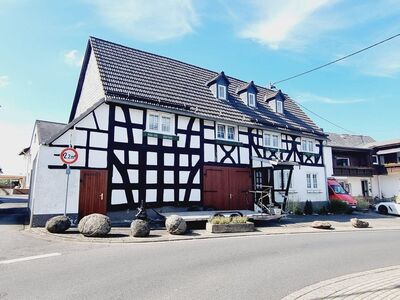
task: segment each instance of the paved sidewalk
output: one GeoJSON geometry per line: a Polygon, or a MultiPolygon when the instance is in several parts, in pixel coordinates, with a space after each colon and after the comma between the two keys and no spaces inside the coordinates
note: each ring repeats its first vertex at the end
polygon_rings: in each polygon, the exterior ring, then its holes
{"type": "Polygon", "coordinates": [[[283,300],[289,300],[300,299],[304,300],[319,299],[388,299],[400,299],[400,266],[393,266],[391,267],[381,268],[365,272],[355,273],[327,280],[307,287],[285,297],[283,300]]]}
{"type": "Polygon", "coordinates": [[[135,238],[130,235],[130,229],[126,227],[113,227],[109,235],[103,238],[91,238],[85,237],[78,232],[76,227],[69,229],[66,233],[60,234],[50,234],[43,228],[34,228],[25,230],[25,233],[32,234],[47,240],[61,240],[83,242],[110,243],[133,243],[162,242],[197,239],[219,238],[249,236],[285,234],[316,233],[327,232],[326,230],[317,229],[311,228],[311,223],[316,219],[325,221],[328,220],[332,225],[335,230],[329,230],[328,232],[374,231],[381,230],[400,230],[400,218],[396,217],[384,216],[380,217],[376,214],[353,215],[349,216],[305,216],[299,217],[295,216],[291,216],[279,222],[269,221],[262,224],[262,226],[256,227],[256,231],[243,233],[223,233],[221,234],[209,233],[203,229],[190,230],[184,235],[169,235],[165,229],[160,229],[152,230],[150,236],[145,238],[135,238]],[[370,227],[362,229],[357,228],[353,228],[349,221],[351,217],[357,217],[370,222],[370,227]]]}

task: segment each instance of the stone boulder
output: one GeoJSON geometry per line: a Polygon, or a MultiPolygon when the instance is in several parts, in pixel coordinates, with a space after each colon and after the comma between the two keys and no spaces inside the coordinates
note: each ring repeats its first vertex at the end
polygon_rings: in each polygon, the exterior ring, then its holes
{"type": "Polygon", "coordinates": [[[147,221],[139,219],[137,219],[132,222],[130,227],[131,231],[131,235],[134,237],[145,237],[149,236],[150,232],[150,229],[149,224],[147,221]]]}
{"type": "Polygon", "coordinates": [[[167,230],[170,234],[179,235],[183,234],[186,232],[187,226],[185,220],[181,217],[177,215],[172,215],[168,217],[167,218],[165,224],[167,230]]]}
{"type": "Polygon", "coordinates": [[[78,224],[78,228],[79,232],[85,236],[90,237],[99,237],[107,235],[110,232],[111,228],[111,222],[108,216],[107,216],[100,214],[94,213],[96,214],[91,214],[82,218],[78,224]]]}
{"type": "Polygon", "coordinates": [[[51,218],[48,220],[47,221],[45,225],[46,230],[50,232],[51,233],[62,233],[69,229],[71,225],[71,223],[68,217],[61,215],[60,216],[56,216],[51,218]]]}
{"type": "Polygon", "coordinates": [[[321,229],[332,229],[332,225],[328,222],[318,221],[314,221],[311,226],[312,228],[321,229]]]}
{"type": "Polygon", "coordinates": [[[350,220],[353,227],[358,228],[368,228],[369,226],[369,222],[361,220],[357,218],[353,218],[350,220]]]}

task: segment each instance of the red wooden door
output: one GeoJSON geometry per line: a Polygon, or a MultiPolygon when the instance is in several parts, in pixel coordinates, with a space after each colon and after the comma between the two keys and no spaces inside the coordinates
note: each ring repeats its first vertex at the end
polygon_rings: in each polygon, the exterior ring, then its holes
{"type": "Polygon", "coordinates": [[[80,185],[79,208],[79,219],[85,216],[93,213],[97,213],[106,214],[107,210],[107,182],[108,170],[81,170],[80,177],[80,185]]]}
{"type": "Polygon", "coordinates": [[[239,210],[248,209],[253,209],[252,204],[252,197],[248,193],[249,190],[251,190],[251,170],[246,168],[236,168],[229,170],[229,177],[230,193],[231,193],[230,197],[229,209],[241,209],[239,210]]]}
{"type": "Polygon", "coordinates": [[[203,201],[203,205],[207,207],[211,207],[217,209],[226,209],[227,205],[227,196],[229,192],[229,182],[227,176],[226,168],[220,167],[208,166],[204,168],[204,172],[203,201]]]}
{"type": "Polygon", "coordinates": [[[207,207],[211,207],[215,209],[224,210],[252,209],[251,197],[248,197],[247,193],[251,188],[251,170],[247,168],[205,166],[204,168],[203,205],[207,207]]]}

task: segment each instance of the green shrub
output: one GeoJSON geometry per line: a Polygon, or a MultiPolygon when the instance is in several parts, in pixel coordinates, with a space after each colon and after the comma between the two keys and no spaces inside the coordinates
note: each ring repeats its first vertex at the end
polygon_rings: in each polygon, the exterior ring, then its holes
{"type": "Polygon", "coordinates": [[[214,216],[216,217],[212,217],[208,222],[212,224],[223,224],[238,223],[242,224],[247,222],[248,221],[247,217],[243,217],[239,216],[233,217],[216,216],[214,216]]]}
{"type": "Polygon", "coordinates": [[[319,215],[327,215],[329,211],[328,210],[328,209],[325,205],[321,207],[318,212],[319,215]]]}
{"type": "Polygon", "coordinates": [[[287,212],[292,213],[296,215],[303,215],[303,209],[301,203],[297,201],[290,201],[287,203],[286,210],[287,212]]]}
{"type": "Polygon", "coordinates": [[[331,213],[336,214],[344,214],[349,213],[351,212],[351,208],[345,201],[335,200],[331,200],[330,203],[329,209],[331,213]]]}
{"type": "Polygon", "coordinates": [[[307,200],[305,204],[304,210],[304,214],[308,215],[312,215],[313,213],[313,206],[311,201],[307,200]]]}
{"type": "Polygon", "coordinates": [[[369,209],[369,205],[370,205],[368,201],[362,198],[358,198],[357,201],[357,210],[364,210],[369,209]]]}

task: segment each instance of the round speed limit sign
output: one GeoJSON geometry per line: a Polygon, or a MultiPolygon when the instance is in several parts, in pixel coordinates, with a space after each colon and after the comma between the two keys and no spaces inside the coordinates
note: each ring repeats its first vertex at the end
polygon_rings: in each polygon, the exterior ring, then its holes
{"type": "Polygon", "coordinates": [[[60,157],[63,163],[67,164],[68,165],[72,164],[76,162],[78,158],[78,152],[73,148],[69,148],[71,147],[67,148],[66,148],[61,151],[60,157]]]}

